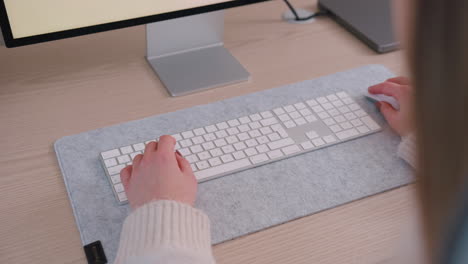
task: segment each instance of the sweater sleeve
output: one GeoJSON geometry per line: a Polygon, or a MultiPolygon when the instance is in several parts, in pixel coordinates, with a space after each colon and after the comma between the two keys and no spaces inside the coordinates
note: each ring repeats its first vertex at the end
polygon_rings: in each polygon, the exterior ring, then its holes
{"type": "Polygon", "coordinates": [[[416,146],[415,137],[412,133],[410,135],[403,137],[401,142],[398,148],[397,155],[404,160],[410,165],[414,168],[416,168],[416,156],[417,158],[416,151],[416,146]]]}
{"type": "Polygon", "coordinates": [[[212,255],[210,233],[210,223],[208,217],[202,212],[188,205],[172,201],[154,201],[144,205],[137,209],[129,215],[125,221],[121,232],[119,249],[114,264],[154,264],[158,263],[177,264],[187,263],[200,264],[214,264],[215,261],[212,255]]]}

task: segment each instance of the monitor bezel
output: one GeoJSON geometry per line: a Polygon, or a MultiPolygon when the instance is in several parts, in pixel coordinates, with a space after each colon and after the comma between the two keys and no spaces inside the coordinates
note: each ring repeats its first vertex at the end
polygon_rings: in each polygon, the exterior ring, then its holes
{"type": "Polygon", "coordinates": [[[3,33],[3,35],[5,46],[10,48],[45,42],[85,35],[129,27],[151,23],[171,19],[187,16],[200,14],[245,5],[268,1],[270,0],[236,0],[215,4],[160,14],[108,23],[73,29],[25,37],[19,38],[14,38],[12,32],[5,5],[4,0],[0,0],[0,27],[3,33]]]}

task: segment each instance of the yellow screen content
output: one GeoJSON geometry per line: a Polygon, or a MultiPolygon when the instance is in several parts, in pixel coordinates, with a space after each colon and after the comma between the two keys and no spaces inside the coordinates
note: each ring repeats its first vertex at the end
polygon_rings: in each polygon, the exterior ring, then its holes
{"type": "Polygon", "coordinates": [[[214,4],[224,2],[233,2],[226,0],[4,0],[14,39],[19,38],[49,33],[107,23],[159,14],[214,4]]]}

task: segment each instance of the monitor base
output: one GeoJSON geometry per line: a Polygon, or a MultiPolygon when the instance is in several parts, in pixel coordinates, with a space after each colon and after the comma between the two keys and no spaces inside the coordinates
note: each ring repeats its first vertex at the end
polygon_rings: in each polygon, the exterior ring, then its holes
{"type": "Polygon", "coordinates": [[[234,83],[248,80],[251,76],[240,63],[224,48],[222,40],[224,29],[224,11],[219,11],[211,13],[180,18],[154,23],[147,25],[147,60],[166,88],[171,96],[178,96],[234,83]]]}

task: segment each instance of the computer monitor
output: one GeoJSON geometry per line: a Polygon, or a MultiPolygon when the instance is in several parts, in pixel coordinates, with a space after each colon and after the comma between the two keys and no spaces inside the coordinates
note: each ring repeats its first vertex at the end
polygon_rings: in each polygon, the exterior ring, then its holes
{"type": "Polygon", "coordinates": [[[268,0],[172,0],[168,1],[142,0],[131,1],[125,0],[0,0],[0,25],[5,45],[9,47],[15,47],[105,31],[138,25],[147,24],[147,59],[150,65],[155,71],[171,95],[175,96],[210,88],[242,81],[249,79],[250,75],[244,68],[224,47],[223,43],[224,21],[224,9],[268,0]]]}

